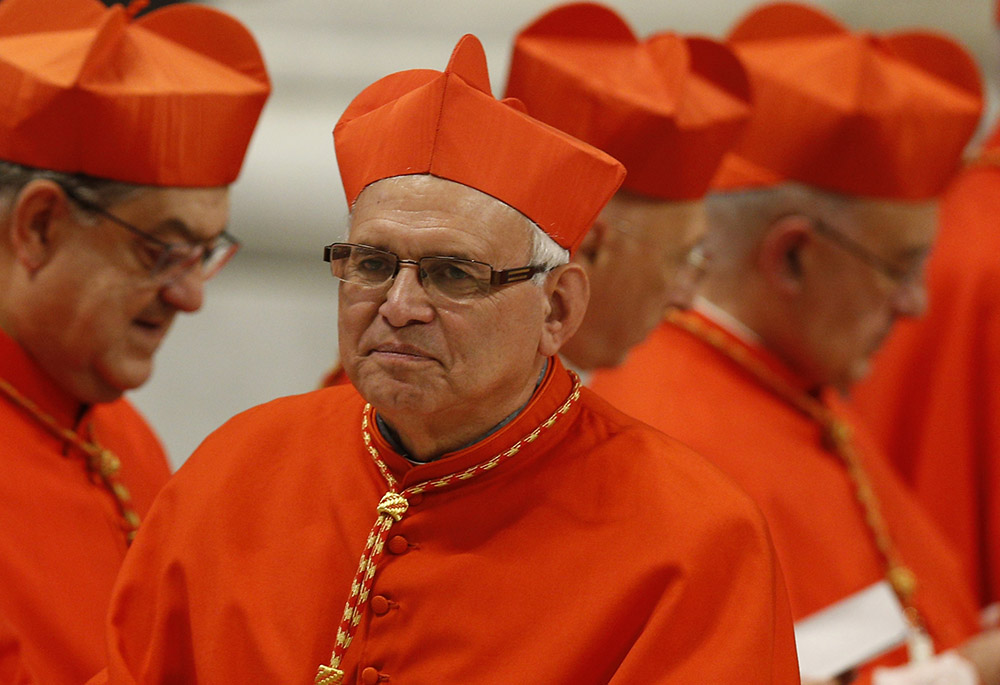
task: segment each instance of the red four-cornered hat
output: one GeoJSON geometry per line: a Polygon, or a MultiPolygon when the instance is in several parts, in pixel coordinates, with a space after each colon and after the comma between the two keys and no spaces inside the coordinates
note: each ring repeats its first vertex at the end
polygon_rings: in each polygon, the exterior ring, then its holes
{"type": "Polygon", "coordinates": [[[24,165],[147,185],[195,187],[225,186],[237,177],[255,124],[271,88],[258,47],[247,29],[232,17],[211,8],[189,4],[172,5],[133,21],[132,15],[139,5],[107,7],[97,0],[3,0],[0,4],[0,159],[24,165]]]}
{"type": "Polygon", "coordinates": [[[529,114],[598,147],[622,162],[628,171],[623,188],[660,199],[695,199],[704,195],[724,153],[731,148],[750,114],[750,92],[746,72],[729,48],[709,39],[660,33],[641,42],[622,18],[612,10],[599,4],[579,3],[554,8],[521,31],[515,40],[506,94],[524,101],[529,114]]]}
{"type": "Polygon", "coordinates": [[[474,36],[467,35],[459,41],[444,72],[429,70],[403,71],[384,77],[361,92],[348,107],[334,128],[336,154],[349,207],[366,186],[378,180],[401,175],[429,174],[469,186],[504,202],[534,221],[564,248],[574,250],[606,202],[621,184],[625,172],[620,164],[606,154],[525,114],[521,103],[511,99],[498,101],[491,93],[486,61],[482,46],[474,36]]]}
{"type": "Polygon", "coordinates": [[[739,23],[727,39],[749,71],[755,106],[748,129],[734,152],[727,156],[714,185],[721,190],[761,187],[792,180],[839,193],[889,199],[926,199],[938,195],[960,165],[962,152],[976,127],[982,107],[981,82],[974,62],[962,47],[949,38],[927,32],[908,32],[882,36],[851,32],[833,18],[813,8],[791,3],[776,3],[757,9],[739,23]]]}

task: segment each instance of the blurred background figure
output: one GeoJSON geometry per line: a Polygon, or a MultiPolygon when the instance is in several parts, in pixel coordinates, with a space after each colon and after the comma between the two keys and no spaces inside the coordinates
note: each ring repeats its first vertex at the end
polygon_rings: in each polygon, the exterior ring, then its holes
{"type": "Polygon", "coordinates": [[[985,607],[1000,602],[1000,129],[994,129],[959,177],[952,184],[941,202],[939,234],[928,266],[928,310],[919,320],[901,322],[874,360],[871,375],[854,390],[855,405],[872,426],[898,470],[962,554],[981,605],[985,607]]]}
{"type": "MultiPolygon", "coordinates": [[[[154,356],[177,314],[201,308],[203,283],[226,263],[238,246],[228,232],[228,186],[237,176],[256,121],[269,92],[269,80],[254,39],[238,21],[214,9],[185,4],[133,19],[139,4],[109,8],[94,0],[4,0],[0,5],[0,413],[3,449],[0,469],[0,663],[3,669],[45,684],[81,683],[104,663],[103,624],[112,583],[141,519],[170,470],[158,438],[122,394],[143,384],[151,374],[154,356]]],[[[198,388],[191,386],[173,400],[183,404],[198,388]]]]}
{"type": "Polygon", "coordinates": [[[661,32],[642,42],[612,9],[595,4],[563,5],[541,16],[516,35],[506,94],[524,102],[529,114],[607,152],[625,165],[628,172],[624,183],[587,234],[574,259],[583,266],[591,282],[591,295],[582,327],[563,349],[562,356],[574,367],[585,371],[620,364],[631,347],[642,340],[660,321],[668,305],[689,307],[705,260],[701,244],[705,228],[703,197],[724,153],[733,145],[749,117],[749,86],[745,72],[729,49],[714,41],[661,32]]]}
{"type": "Polygon", "coordinates": [[[955,171],[980,115],[980,84],[975,64],[956,42],[921,31],[882,35],[851,32],[833,18],[805,5],[778,3],[755,10],[732,30],[727,41],[749,70],[755,107],[746,135],[724,162],[708,204],[708,248],[714,257],[693,312],[674,312],[619,370],[596,373],[592,386],[620,408],[682,440],[721,466],[757,500],[769,522],[785,575],[796,620],[801,622],[834,605],[852,619],[825,648],[846,658],[831,671],[820,670],[806,649],[799,651],[804,675],[829,678],[862,666],[906,637],[910,653],[898,648],[878,664],[914,664],[875,676],[920,683],[912,669],[933,671],[950,683],[1000,682],[1000,635],[993,631],[980,637],[976,609],[956,555],[843,404],[841,394],[866,373],[869,359],[897,318],[920,315],[925,307],[923,269],[936,229],[936,200],[955,171]],[[873,623],[886,629],[854,652],[849,642],[873,623]],[[930,656],[961,645],[963,655],[930,656]]]}

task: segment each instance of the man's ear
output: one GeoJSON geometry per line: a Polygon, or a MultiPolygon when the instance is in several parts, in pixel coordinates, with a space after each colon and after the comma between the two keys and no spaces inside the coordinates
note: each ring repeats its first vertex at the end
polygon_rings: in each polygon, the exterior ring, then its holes
{"type": "Polygon", "coordinates": [[[28,183],[18,193],[11,208],[9,226],[9,238],[15,258],[27,269],[33,272],[44,266],[53,253],[53,223],[58,219],[65,217],[69,211],[66,196],[58,185],[46,179],[38,179],[28,183]]]}
{"type": "Polygon", "coordinates": [[[802,215],[789,215],[774,221],[767,229],[757,255],[757,267],[767,283],[780,292],[795,294],[801,289],[803,278],[803,254],[808,248],[814,236],[811,219],[802,215]]]}
{"type": "Polygon", "coordinates": [[[546,357],[555,355],[577,330],[582,322],[589,298],[589,280],[583,267],[579,263],[572,262],[559,267],[549,274],[544,287],[548,308],[539,345],[539,353],[546,357]]]}

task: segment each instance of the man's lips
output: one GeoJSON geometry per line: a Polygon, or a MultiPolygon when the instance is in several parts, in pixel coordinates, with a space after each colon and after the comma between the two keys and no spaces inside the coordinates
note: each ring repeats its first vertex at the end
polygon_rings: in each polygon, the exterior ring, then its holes
{"type": "Polygon", "coordinates": [[[132,320],[133,326],[140,331],[145,336],[157,342],[161,341],[168,331],[173,318],[144,317],[140,317],[132,320]]]}
{"type": "Polygon", "coordinates": [[[375,355],[402,360],[423,361],[437,361],[435,357],[422,349],[412,345],[395,343],[386,343],[374,347],[369,353],[369,355],[375,355]]]}

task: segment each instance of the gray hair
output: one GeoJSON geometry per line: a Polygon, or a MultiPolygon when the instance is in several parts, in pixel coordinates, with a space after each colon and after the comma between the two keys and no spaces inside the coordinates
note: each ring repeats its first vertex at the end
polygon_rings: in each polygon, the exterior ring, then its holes
{"type": "Polygon", "coordinates": [[[706,213],[708,225],[707,247],[713,258],[713,271],[718,267],[723,269],[751,255],[767,228],[775,221],[785,216],[797,214],[836,222],[853,212],[854,199],[848,196],[821,190],[798,183],[786,183],[774,187],[710,194],[706,199],[706,213]]]}
{"type": "Polygon", "coordinates": [[[37,179],[47,179],[76,191],[86,199],[103,206],[123,201],[145,188],[144,186],[94,177],[83,174],[73,174],[31,167],[0,160],[0,216],[5,216],[10,209],[11,203],[21,189],[29,183],[37,179]]]}

